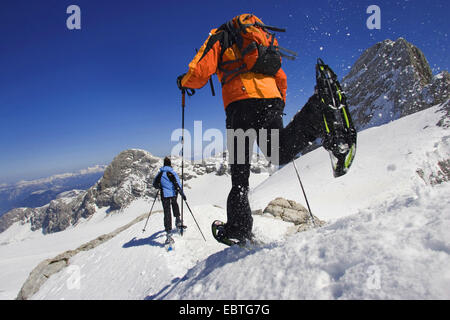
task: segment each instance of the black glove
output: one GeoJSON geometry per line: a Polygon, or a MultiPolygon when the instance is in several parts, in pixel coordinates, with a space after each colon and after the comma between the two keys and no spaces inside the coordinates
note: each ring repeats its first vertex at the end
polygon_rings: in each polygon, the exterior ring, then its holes
{"type": "Polygon", "coordinates": [[[186,74],[185,72],[184,74],[183,74],[179,76],[178,75],[177,81],[177,85],[180,90],[187,89],[183,87],[181,83],[181,82],[183,78],[186,74]]]}
{"type": "Polygon", "coordinates": [[[195,94],[195,90],[190,88],[184,87],[181,84],[181,82],[183,78],[186,74],[187,73],[181,74],[183,75],[178,76],[177,81],[177,85],[180,90],[186,93],[187,93],[188,96],[193,96],[195,94]]]}
{"type": "Polygon", "coordinates": [[[187,199],[185,195],[183,194],[182,193],[182,197],[185,202],[187,199]]]}

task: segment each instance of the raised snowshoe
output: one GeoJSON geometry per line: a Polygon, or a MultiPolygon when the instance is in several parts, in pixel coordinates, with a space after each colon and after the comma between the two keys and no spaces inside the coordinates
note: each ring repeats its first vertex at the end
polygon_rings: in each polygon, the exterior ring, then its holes
{"type": "Polygon", "coordinates": [[[316,69],[317,93],[323,105],[323,110],[322,110],[325,129],[325,136],[323,142],[324,148],[329,151],[334,177],[338,177],[347,173],[354,159],[356,152],[357,133],[352,121],[345,95],[335,74],[332,69],[319,58],[317,61],[316,69]]]}
{"type": "Polygon", "coordinates": [[[212,232],[213,236],[217,241],[229,246],[236,245],[240,243],[241,242],[237,239],[232,239],[228,238],[225,234],[225,223],[221,221],[217,220],[215,220],[212,224],[211,229],[212,227],[212,232]]]}

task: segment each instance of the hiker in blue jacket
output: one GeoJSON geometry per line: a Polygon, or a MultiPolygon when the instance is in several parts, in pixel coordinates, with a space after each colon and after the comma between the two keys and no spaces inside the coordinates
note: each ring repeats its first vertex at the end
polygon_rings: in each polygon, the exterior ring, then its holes
{"type": "Polygon", "coordinates": [[[177,228],[182,228],[182,222],[180,218],[180,212],[177,200],[178,193],[180,193],[183,199],[186,200],[186,197],[181,187],[181,183],[179,177],[176,173],[171,166],[171,162],[170,158],[166,157],[164,159],[164,166],[160,170],[153,182],[154,187],[161,190],[161,199],[163,207],[164,213],[164,226],[168,237],[170,237],[170,233],[172,229],[171,206],[175,219],[175,223],[177,228]]]}

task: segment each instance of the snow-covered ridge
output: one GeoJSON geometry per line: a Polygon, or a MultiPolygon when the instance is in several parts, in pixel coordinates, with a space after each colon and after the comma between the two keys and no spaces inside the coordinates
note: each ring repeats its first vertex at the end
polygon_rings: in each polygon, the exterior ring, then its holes
{"type": "Polygon", "coordinates": [[[49,177],[39,179],[31,180],[22,180],[16,183],[12,184],[6,184],[0,185],[1,188],[8,187],[13,188],[24,187],[32,185],[47,183],[50,183],[56,180],[65,179],[71,177],[95,173],[102,173],[106,169],[107,165],[97,165],[83,169],[78,170],[77,172],[58,174],[53,175],[49,177]]]}

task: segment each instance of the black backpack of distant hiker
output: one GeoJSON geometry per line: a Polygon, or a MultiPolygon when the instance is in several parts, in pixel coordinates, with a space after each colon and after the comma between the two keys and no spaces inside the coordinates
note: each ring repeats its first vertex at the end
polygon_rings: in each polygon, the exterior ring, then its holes
{"type": "Polygon", "coordinates": [[[162,189],[161,182],[162,171],[161,173],[160,171],[157,176],[155,178],[153,182],[153,187],[157,189],[162,189]]]}

